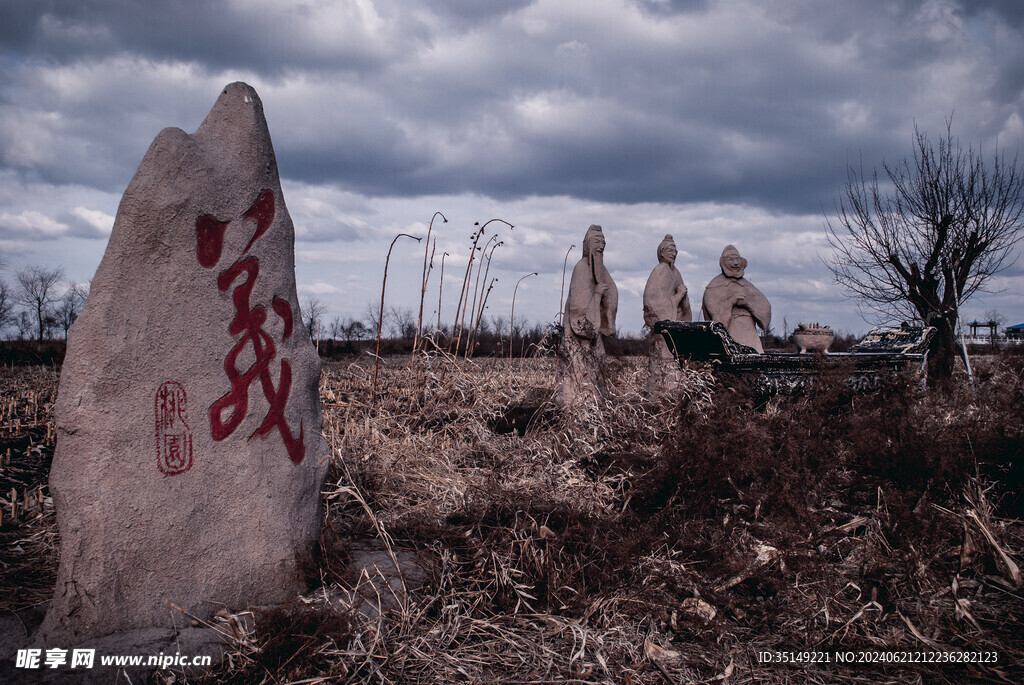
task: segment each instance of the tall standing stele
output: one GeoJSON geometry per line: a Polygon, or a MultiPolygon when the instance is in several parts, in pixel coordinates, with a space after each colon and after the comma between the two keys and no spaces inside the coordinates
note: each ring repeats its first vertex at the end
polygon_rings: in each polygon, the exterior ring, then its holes
{"type": "Polygon", "coordinates": [[[249,85],[236,83],[227,86],[198,130],[190,136],[176,127],[163,130],[155,139],[123,196],[106,252],[92,282],[90,296],[70,335],[55,408],[58,435],[50,481],[61,539],[61,560],[54,597],[40,634],[48,645],[68,646],[101,636],[189,624],[173,605],[204,619],[222,606],[232,609],[285,602],[300,590],[299,564],[317,537],[321,507],[320,492],[327,465],[318,392],[319,360],[303,328],[295,284],[293,225],[286,208],[261,100],[249,85]]]}

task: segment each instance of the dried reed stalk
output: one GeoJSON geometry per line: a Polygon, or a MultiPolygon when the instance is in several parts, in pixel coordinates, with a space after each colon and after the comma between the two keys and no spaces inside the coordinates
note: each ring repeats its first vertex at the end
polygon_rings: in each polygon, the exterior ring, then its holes
{"type": "MultiPolygon", "coordinates": [[[[472,350],[475,349],[475,345],[485,306],[485,297],[481,297],[481,305],[479,309],[475,311],[475,321],[471,335],[467,351],[467,359],[472,358],[472,350]]],[[[489,273],[489,269],[494,252],[499,246],[503,245],[503,241],[498,241],[492,246],[490,251],[487,255],[487,266],[483,278],[483,287],[487,287],[487,280],[489,273]]],[[[489,286],[486,293],[491,292],[489,286]]],[[[490,286],[493,287],[493,280],[490,286]]]]}
{"type": "MultiPolygon", "coordinates": [[[[483,235],[486,224],[485,226],[478,228],[471,237],[472,243],[462,286],[456,310],[451,337],[449,341],[448,352],[452,352],[452,346],[454,343],[454,353],[457,357],[459,353],[459,345],[461,341],[462,327],[460,323],[460,315],[464,319],[463,308],[463,302],[468,299],[468,284],[476,252],[479,239],[483,235]],[[458,328],[458,338],[456,338],[456,328],[458,328]]],[[[473,225],[479,226],[479,221],[473,225]]]]}
{"type": "Polygon", "coordinates": [[[422,327],[424,303],[429,276],[433,263],[433,254],[436,249],[436,236],[434,240],[432,250],[430,240],[433,224],[437,217],[441,216],[443,223],[448,223],[447,218],[439,211],[434,213],[428,227],[424,255],[424,262],[421,287],[421,294],[416,332],[412,348],[413,357],[419,348],[420,339],[422,334],[422,327]],[[428,263],[428,250],[430,251],[429,264],[428,263]]]}
{"type": "Polygon", "coordinates": [[[377,329],[374,365],[373,380],[371,391],[371,406],[375,406],[377,397],[377,380],[380,357],[380,345],[384,312],[386,282],[387,278],[387,274],[391,253],[395,244],[399,238],[405,237],[413,239],[419,242],[421,238],[402,233],[399,233],[393,240],[389,248],[386,259],[382,283],[379,317],[377,329]]]}
{"type": "Polygon", "coordinates": [[[467,345],[465,351],[465,356],[468,360],[472,348],[474,319],[476,314],[476,308],[478,295],[481,295],[479,288],[481,273],[483,270],[485,256],[488,248],[492,242],[497,240],[497,234],[490,237],[481,250],[481,257],[477,266],[475,282],[472,287],[473,297],[472,302],[468,309],[470,316],[470,325],[471,329],[467,339],[467,345]]]}
{"type": "Polygon", "coordinates": [[[444,252],[442,256],[439,283],[439,289],[437,313],[438,314],[437,327],[438,334],[441,330],[441,317],[442,303],[443,287],[444,265],[444,258],[450,254],[448,252],[444,252]]]}
{"type": "MultiPolygon", "coordinates": [[[[466,274],[464,279],[463,290],[465,293],[465,303],[468,304],[469,294],[467,289],[473,261],[477,250],[477,245],[480,238],[489,224],[495,222],[499,222],[508,226],[510,230],[515,229],[512,224],[502,219],[495,218],[486,222],[481,226],[474,239],[473,248],[471,252],[466,274]]],[[[458,355],[459,347],[464,329],[466,310],[463,306],[460,318],[457,311],[458,326],[459,326],[458,336],[455,343],[455,354],[458,355]]],[[[460,296],[460,307],[462,307],[462,299],[460,296]]]]}

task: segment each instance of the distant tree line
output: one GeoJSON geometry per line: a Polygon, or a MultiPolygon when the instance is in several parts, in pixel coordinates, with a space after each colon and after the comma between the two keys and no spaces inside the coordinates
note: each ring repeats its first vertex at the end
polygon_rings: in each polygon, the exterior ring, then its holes
{"type": "MultiPolygon", "coordinates": [[[[89,284],[68,281],[61,267],[50,269],[39,266],[28,266],[13,273],[12,280],[0,276],[0,337],[9,340],[33,340],[39,343],[49,340],[66,340],[68,332],[84,305],[88,292],[89,284]]],[[[4,264],[0,263],[1,270],[4,264]]]]}
{"type": "MultiPolygon", "coordinates": [[[[11,280],[0,275],[0,339],[25,343],[63,342],[82,309],[89,291],[89,283],[68,281],[62,267],[50,269],[39,266],[29,266],[13,272],[11,280]]],[[[323,357],[336,357],[374,352],[377,327],[380,321],[382,339],[381,354],[411,354],[417,330],[417,317],[411,308],[389,306],[382,317],[379,304],[372,302],[367,304],[361,316],[335,315],[328,322],[326,305],[311,297],[302,302],[303,326],[305,332],[323,357]]],[[[460,336],[457,328],[446,322],[425,323],[420,349],[474,357],[528,357],[554,354],[557,350],[562,332],[557,323],[531,323],[524,317],[517,316],[513,326],[507,316],[480,316],[473,328],[460,336]]],[[[647,329],[638,334],[620,333],[606,341],[607,352],[613,356],[646,354],[647,329]]],[[[784,318],[781,334],[770,328],[762,336],[766,349],[796,351],[789,328],[784,318]]],[[[859,336],[838,330],[831,351],[844,351],[857,342],[859,336]]],[[[63,357],[63,345],[43,355],[58,361],[63,357]]],[[[1001,324],[1005,317],[994,311],[986,311],[985,318],[1001,324]]],[[[5,272],[5,264],[0,257],[0,272],[5,272]]],[[[28,356],[34,359],[40,354],[38,349],[28,356]]]]}

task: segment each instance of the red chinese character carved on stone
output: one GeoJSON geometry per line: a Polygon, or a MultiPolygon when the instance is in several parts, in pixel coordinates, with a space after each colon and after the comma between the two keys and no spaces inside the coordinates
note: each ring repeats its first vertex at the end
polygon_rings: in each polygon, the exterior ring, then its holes
{"type": "MultiPolygon", "coordinates": [[[[241,336],[225,358],[224,368],[232,389],[212,404],[209,410],[212,438],[217,441],[223,440],[234,432],[248,414],[249,387],[258,380],[269,405],[266,417],[250,437],[265,437],[275,429],[279,430],[290,459],[298,465],[305,455],[304,428],[300,421],[298,438],[294,435],[283,414],[291,389],[291,367],[287,360],[281,359],[278,385],[275,389],[270,368],[277,352],[275,343],[263,327],[267,319],[267,312],[264,306],[251,306],[250,299],[259,271],[259,264],[256,257],[244,255],[267,230],[274,219],[274,194],[265,188],[242,218],[256,220],[256,230],[238,259],[218,275],[217,284],[220,292],[226,292],[234,285],[232,296],[235,315],[229,327],[229,334],[241,336]],[[237,364],[239,356],[250,345],[255,360],[248,369],[239,370],[237,364]]],[[[224,233],[230,222],[221,222],[210,215],[203,215],[196,220],[197,258],[202,267],[213,268],[221,257],[224,233]]],[[[292,307],[285,299],[275,296],[270,306],[284,324],[282,342],[290,337],[294,326],[292,307]]]]}
{"type": "Polygon", "coordinates": [[[211,268],[219,261],[223,248],[223,239],[225,231],[230,222],[221,222],[211,215],[203,215],[196,220],[197,244],[197,257],[200,264],[206,268],[211,268]]]}
{"type": "Polygon", "coordinates": [[[154,402],[154,409],[159,470],[166,475],[174,475],[186,472],[193,466],[192,434],[187,422],[187,409],[186,392],[181,384],[174,381],[166,381],[157,390],[154,402]]]}

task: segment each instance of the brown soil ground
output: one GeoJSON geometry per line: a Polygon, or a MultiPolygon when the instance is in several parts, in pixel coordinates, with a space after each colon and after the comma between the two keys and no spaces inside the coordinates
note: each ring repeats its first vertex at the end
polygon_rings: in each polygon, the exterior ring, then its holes
{"type": "MultiPolygon", "coordinates": [[[[231,658],[190,683],[244,683],[543,683],[1024,682],[1024,596],[1020,568],[1024,543],[1021,489],[1024,442],[1024,364],[1018,356],[978,360],[978,390],[961,382],[947,393],[922,394],[901,378],[870,395],[852,395],[839,379],[826,379],[815,396],[758,400],[742,387],[715,381],[708,368],[689,368],[678,402],[651,405],[641,395],[647,360],[624,358],[611,361],[609,402],[557,415],[550,406],[555,374],[554,359],[464,361],[391,359],[382,364],[378,402],[370,399],[371,363],[326,364],[321,383],[326,435],[333,451],[322,542],[308,569],[309,592],[291,607],[221,616],[218,627],[231,635],[231,658]]],[[[59,546],[46,480],[55,434],[50,413],[58,377],[51,367],[0,370],[0,610],[30,622],[46,604],[55,577],[59,546]]],[[[183,676],[159,672],[160,682],[183,682],[183,676]]]]}

